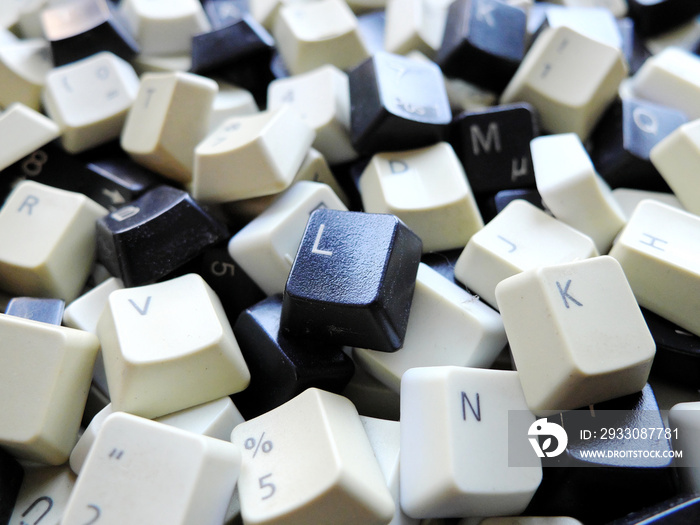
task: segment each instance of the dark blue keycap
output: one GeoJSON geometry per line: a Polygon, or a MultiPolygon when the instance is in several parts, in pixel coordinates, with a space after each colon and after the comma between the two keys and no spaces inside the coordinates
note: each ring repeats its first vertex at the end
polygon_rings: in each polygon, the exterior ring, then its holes
{"type": "Polygon", "coordinates": [[[384,52],[379,52],[349,71],[351,110],[351,139],[356,150],[362,154],[370,155],[377,152],[411,149],[430,145],[442,140],[452,116],[444,84],[444,79],[438,67],[434,63],[422,62],[384,52]]]}
{"type": "Polygon", "coordinates": [[[422,256],[421,261],[439,273],[444,277],[461,288],[466,288],[463,284],[456,280],[454,274],[454,269],[456,262],[463,250],[463,248],[451,250],[427,253],[422,256]]]}
{"type": "Polygon", "coordinates": [[[199,206],[187,192],[166,186],[160,186],[149,191],[133,202],[100,219],[97,223],[97,258],[113,275],[121,278],[127,288],[157,281],[198,256],[204,248],[222,241],[228,236],[225,227],[199,206]]]}
{"type": "Polygon", "coordinates": [[[14,297],[9,301],[4,314],[60,326],[62,321],[65,304],[63,300],[50,298],[14,297]]]}
{"type": "Polygon", "coordinates": [[[456,117],[450,127],[450,141],[465,170],[470,186],[476,195],[487,193],[492,194],[502,190],[518,188],[535,188],[535,181],[530,150],[530,141],[539,135],[538,117],[534,108],[525,103],[498,106],[475,112],[464,112],[456,117]]]}
{"type": "Polygon", "coordinates": [[[249,13],[249,4],[247,0],[200,0],[203,8],[209,19],[213,29],[218,29],[224,27],[241,19],[245,15],[249,13]]]}
{"type": "Polygon", "coordinates": [[[446,76],[459,78],[498,93],[503,91],[520,64],[526,51],[527,33],[527,14],[521,9],[507,4],[499,0],[456,0],[449,7],[443,40],[435,60],[446,76]]]}
{"type": "Polygon", "coordinates": [[[647,37],[668,31],[692,19],[695,15],[700,14],[700,2],[693,0],[627,0],[628,6],[628,14],[635,22],[637,31],[643,36],[647,37]]]}
{"type": "Polygon", "coordinates": [[[422,247],[422,241],[397,218],[391,215],[319,209],[311,214],[285,288],[282,315],[282,327],[289,336],[298,336],[389,352],[397,350],[403,345],[422,247]]]}
{"type": "Polygon", "coordinates": [[[11,455],[0,448],[0,523],[9,523],[22,482],[24,475],[24,471],[22,467],[11,455]]]}
{"type": "Polygon", "coordinates": [[[687,525],[700,523],[700,495],[694,494],[684,494],[651,506],[646,506],[642,509],[632,512],[624,517],[612,521],[607,525],[687,525]]]}
{"type": "Polygon", "coordinates": [[[612,188],[625,187],[658,191],[670,191],[667,184],[650,161],[649,154],[652,148],[681,125],[687,122],[686,116],[679,111],[640,99],[625,98],[612,104],[596,128],[591,138],[592,148],[591,159],[597,171],[608,183],[612,188]]]}
{"type": "Polygon", "coordinates": [[[233,326],[233,330],[251,374],[250,385],[240,393],[232,396],[233,401],[245,419],[250,419],[279,406],[309,388],[314,387],[340,394],[352,377],[355,368],[351,358],[344,353],[340,345],[316,341],[299,340],[287,337],[279,330],[282,307],[282,295],[274,295],[245,310],[233,326]]]}

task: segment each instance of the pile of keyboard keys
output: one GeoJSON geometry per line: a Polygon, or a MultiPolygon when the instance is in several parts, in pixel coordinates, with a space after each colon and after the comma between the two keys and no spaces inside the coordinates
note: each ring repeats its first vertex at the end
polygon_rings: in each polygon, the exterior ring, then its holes
{"type": "Polygon", "coordinates": [[[238,525],[482,525],[671,524],[700,522],[700,19],[700,3],[681,0],[31,0],[0,0],[0,306],[0,525],[238,525]]]}

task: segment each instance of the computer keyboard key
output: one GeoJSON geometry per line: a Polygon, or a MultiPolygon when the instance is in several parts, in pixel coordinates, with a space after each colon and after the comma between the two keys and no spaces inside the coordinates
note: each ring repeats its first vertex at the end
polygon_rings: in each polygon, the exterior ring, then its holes
{"type": "Polygon", "coordinates": [[[252,115],[260,111],[254,97],[250,91],[222,80],[216,80],[219,88],[214,100],[209,125],[209,132],[213,132],[217,128],[226,120],[234,116],[241,115],[252,115]]]}
{"type": "Polygon", "coordinates": [[[497,0],[459,0],[450,4],[442,42],[435,60],[447,77],[457,77],[498,93],[502,92],[517,70],[527,50],[527,15],[524,10],[497,0]]]}
{"type": "Polygon", "coordinates": [[[201,2],[205,12],[212,26],[212,29],[217,29],[228,25],[240,19],[245,15],[249,13],[248,0],[202,0],[201,2]]]}
{"type": "Polygon", "coordinates": [[[54,325],[61,325],[65,306],[65,302],[61,299],[22,297],[14,297],[9,301],[5,310],[5,314],[54,325]]]}
{"type": "Polygon", "coordinates": [[[95,256],[95,221],[107,214],[105,209],[83,195],[54,188],[30,181],[24,181],[17,185],[0,210],[0,288],[13,294],[37,297],[52,297],[70,301],[77,297],[88,278],[95,256]]]}
{"type": "Polygon", "coordinates": [[[613,196],[622,209],[626,217],[630,217],[633,213],[637,205],[644,200],[650,199],[658,201],[668,205],[682,210],[684,209],[678,198],[673,193],[659,192],[653,191],[639,190],[632,188],[617,188],[612,190],[613,196]]]}
{"type": "Polygon", "coordinates": [[[443,366],[447,365],[489,369],[507,343],[500,315],[477,298],[421,262],[418,271],[407,331],[402,348],[396,352],[390,353],[358,348],[353,349],[353,359],[371,374],[398,393],[402,375],[410,368],[430,366],[443,366]]]}
{"type": "Polygon", "coordinates": [[[47,113],[61,128],[61,143],[68,153],[78,153],[119,138],[128,112],[135,100],[139,87],[139,79],[133,68],[129,63],[109,52],[101,52],[54,69],[47,74],[43,102],[47,113]]]}
{"type": "Polygon", "coordinates": [[[700,520],[700,497],[696,494],[683,494],[668,499],[655,505],[645,507],[633,512],[622,518],[613,521],[608,525],[670,525],[686,523],[694,523],[700,520]]]}
{"type": "Polygon", "coordinates": [[[537,188],[544,203],[556,218],[573,227],[592,238],[599,253],[603,254],[607,253],[615,237],[625,224],[626,218],[618,204],[612,196],[610,187],[597,173],[589,156],[579,137],[573,133],[565,133],[534,138],[531,142],[531,149],[537,188]]]}
{"type": "Polygon", "coordinates": [[[539,135],[539,126],[537,112],[530,104],[520,103],[497,106],[477,111],[465,111],[456,116],[450,126],[450,141],[466,172],[472,190],[477,194],[491,194],[508,189],[535,187],[535,181],[530,148],[530,141],[539,135]]]}
{"type": "Polygon", "coordinates": [[[422,247],[421,240],[394,215],[319,209],[311,214],[285,287],[281,322],[282,330],[291,337],[304,337],[388,352],[396,351],[402,346],[407,326],[422,247]]]}
{"type": "Polygon", "coordinates": [[[179,183],[186,183],[191,180],[194,161],[194,149],[207,135],[211,110],[218,86],[214,80],[190,73],[174,72],[172,73],[146,73],[142,75],[137,96],[129,111],[121,135],[121,147],[139,163],[179,183]]]}
{"type": "Polygon", "coordinates": [[[383,42],[383,47],[387,52],[404,55],[417,50],[428,57],[433,57],[441,45],[448,14],[449,2],[441,0],[391,0],[386,2],[385,15],[386,21],[383,42]]]}
{"type": "Polygon", "coordinates": [[[442,74],[438,66],[426,61],[419,61],[386,52],[378,52],[371,58],[361,63],[349,72],[351,109],[351,137],[353,145],[360,154],[368,155],[378,152],[412,149],[426,146],[442,141],[452,117],[442,74]]]}
{"type": "Polygon", "coordinates": [[[25,468],[25,473],[12,515],[9,519],[8,525],[59,525],[67,502],[76,480],[75,476],[66,463],[63,465],[50,467],[33,465],[25,468]]]}
{"type": "Polygon", "coordinates": [[[696,493],[700,490],[700,448],[698,444],[700,440],[700,401],[678,403],[671,408],[668,415],[670,433],[673,439],[673,448],[678,453],[682,453],[681,457],[676,458],[677,470],[682,481],[685,492],[696,493]]]}
{"type": "Polygon", "coordinates": [[[629,74],[634,75],[652,54],[646,45],[645,41],[639,33],[635,31],[635,23],[630,17],[618,18],[617,22],[622,39],[622,50],[629,66],[629,74]]]}
{"type": "Polygon", "coordinates": [[[61,524],[70,525],[89,523],[164,523],[186,525],[213,525],[222,523],[240,471],[241,450],[229,442],[196,434],[129,414],[118,413],[111,415],[105,420],[73,490],[61,524]]]}
{"type": "Polygon", "coordinates": [[[489,198],[481,199],[480,203],[480,207],[482,211],[482,216],[487,224],[491,220],[509,204],[513,201],[518,199],[527,201],[534,206],[543,211],[547,211],[540,195],[536,188],[523,189],[501,190],[489,198]]]}
{"type": "MultiPolygon", "coordinates": [[[[60,129],[56,123],[42,114],[20,103],[13,103],[0,114],[0,142],[4,145],[0,155],[0,170],[3,170],[61,135],[60,129]]],[[[36,159],[39,164],[41,159],[36,159]]],[[[7,175],[3,174],[3,178],[7,175]]]]}
{"type": "Polygon", "coordinates": [[[195,274],[187,275],[155,284],[118,290],[111,293],[98,323],[97,332],[101,342],[111,401],[114,409],[154,418],[238,392],[246,388],[250,379],[249,371],[219,299],[201,277],[195,274]]]}
{"type": "Polygon", "coordinates": [[[568,6],[564,7],[556,6],[548,6],[545,12],[545,18],[544,22],[546,27],[553,27],[566,26],[580,33],[622,50],[622,36],[616,18],[609,9],[602,6],[568,6]]]}
{"type": "Polygon", "coordinates": [[[0,106],[6,107],[15,102],[19,102],[37,111],[41,109],[41,95],[45,82],[46,75],[53,66],[51,51],[47,42],[39,38],[33,38],[0,43],[0,106]]]}
{"type": "Polygon", "coordinates": [[[617,96],[619,84],[627,77],[628,68],[621,50],[579,33],[565,26],[545,29],[534,42],[501,97],[500,102],[504,104],[515,102],[528,102],[538,110],[543,129],[551,133],[577,133],[582,140],[586,139],[608,106],[617,96]]]}
{"type": "Polygon", "coordinates": [[[51,2],[40,12],[40,20],[43,34],[51,46],[53,65],[60,66],[83,59],[100,52],[110,52],[126,61],[130,60],[138,54],[140,48],[116,15],[116,9],[106,0],[74,0],[70,2],[51,2]]]}
{"type": "Polygon", "coordinates": [[[416,518],[491,516],[519,514],[525,509],[540,483],[542,476],[542,468],[527,439],[528,429],[536,420],[527,408],[517,372],[448,366],[412,368],[404,374],[401,383],[401,418],[400,477],[401,506],[408,516],[416,518]],[[532,459],[528,466],[510,467],[509,455],[517,456],[529,455],[532,459]],[[520,418],[509,418],[509,411],[518,411],[520,418]],[[523,437],[509,441],[509,435],[523,437]]]}
{"type": "Polygon", "coordinates": [[[454,267],[455,277],[469,289],[492,307],[497,309],[495,290],[498,283],[507,278],[529,269],[594,257],[599,254],[591,238],[566,224],[556,219],[524,200],[515,200],[508,205],[481,230],[471,238],[460,255],[454,267]]]}
{"type": "Polygon", "coordinates": [[[356,409],[352,403],[342,396],[311,387],[283,405],[237,426],[232,432],[231,441],[242,450],[243,460],[238,486],[244,523],[252,525],[272,524],[303,525],[316,523],[387,525],[394,515],[395,505],[356,409]]]}
{"type": "Polygon", "coordinates": [[[681,0],[628,0],[628,14],[634,20],[638,32],[645,37],[656,35],[669,31],[683,24],[692,20],[695,15],[700,14],[700,6],[692,2],[688,2],[681,0]]]}
{"type": "Polygon", "coordinates": [[[619,263],[608,255],[567,263],[533,268],[503,280],[496,287],[496,297],[512,353],[529,407],[537,415],[546,415],[612,399],[640,391],[647,381],[655,353],[655,344],[642,315],[632,290],[619,263]]]}
{"type": "Polygon", "coordinates": [[[113,276],[119,277],[127,287],[136,286],[154,282],[164,277],[198,256],[203,249],[227,238],[226,228],[196,203],[187,192],[168,186],[159,186],[150,190],[134,201],[101,218],[97,223],[97,258],[113,276]]]}

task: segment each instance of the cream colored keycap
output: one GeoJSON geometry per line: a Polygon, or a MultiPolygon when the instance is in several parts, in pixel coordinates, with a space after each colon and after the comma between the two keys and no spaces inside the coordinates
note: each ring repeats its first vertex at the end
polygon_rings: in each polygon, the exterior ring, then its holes
{"type": "Polygon", "coordinates": [[[243,521],[248,525],[270,524],[281,525],[307,525],[313,523],[332,523],[336,525],[377,524],[388,525],[394,513],[394,503],[354,405],[344,397],[311,387],[281,406],[235,427],[230,440],[243,451],[239,491],[243,521]]]}
{"type": "Polygon", "coordinates": [[[362,174],[359,184],[364,210],[369,213],[387,213],[396,215],[423,240],[423,252],[436,251],[463,247],[472,235],[483,227],[483,220],[461,164],[450,144],[442,142],[425,148],[374,155],[362,174]]]}
{"type": "Polygon", "coordinates": [[[139,80],[134,70],[129,63],[110,52],[101,52],[89,57],[54,69],[47,76],[43,100],[47,113],[61,127],[61,142],[65,150],[71,153],[77,153],[118,138],[121,133],[127,114],[136,97],[139,87],[139,80]]]}
{"type": "Polygon", "coordinates": [[[353,349],[353,358],[374,376],[398,393],[402,376],[409,368],[448,365],[481,368],[489,368],[506,344],[505,332],[499,314],[465,290],[449,281],[427,265],[420,263],[404,344],[398,351],[390,353],[358,348],[353,349]]]}
{"type": "Polygon", "coordinates": [[[613,197],[609,186],[597,173],[585,149],[578,136],[572,133],[539,137],[531,141],[531,152],[537,188],[544,203],[557,219],[577,229],[592,238],[598,251],[602,254],[607,253],[615,236],[625,224],[625,215],[613,197]]]}
{"type": "Polygon", "coordinates": [[[194,172],[191,188],[193,197],[204,201],[219,202],[228,202],[278,193],[290,186],[314,139],[314,132],[293,109],[285,105],[275,110],[270,110],[253,115],[234,117],[227,120],[205,138],[195,149],[194,172]]]}
{"type": "Polygon", "coordinates": [[[495,289],[499,282],[522,271],[542,266],[567,262],[597,256],[598,252],[591,238],[553,217],[524,200],[515,200],[508,205],[481,230],[472,236],[456,262],[454,270],[456,278],[491,306],[497,308],[495,289]]]}
{"type": "Polygon", "coordinates": [[[285,104],[290,104],[316,133],[313,147],[323,154],[331,165],[350,161],[357,157],[357,153],[352,146],[349,134],[350,122],[350,105],[349,84],[347,74],[332,65],[325,65],[303,74],[275,80],[268,85],[268,109],[275,109],[285,104]]]}
{"type": "Polygon", "coordinates": [[[123,0],[119,5],[119,11],[128,29],[138,42],[142,53],[147,54],[162,55],[186,53],[191,50],[192,36],[211,30],[211,25],[200,3],[196,0],[123,0]]]}
{"type": "Polygon", "coordinates": [[[669,107],[683,111],[691,121],[700,118],[700,58],[688,51],[675,47],[670,47],[647,59],[631,79],[630,85],[633,95],[669,107]]]}
{"type": "Polygon", "coordinates": [[[95,523],[166,523],[174,525],[217,525],[222,523],[238,477],[241,460],[241,451],[229,442],[203,436],[125,413],[115,413],[105,420],[73,490],[62,521],[62,525],[83,525],[93,519],[95,523]]]}
{"type": "Polygon", "coordinates": [[[98,323],[98,335],[101,342],[113,410],[129,412],[151,419],[238,392],[247,387],[250,375],[220,301],[208,285],[197,274],[189,274],[151,285],[113,291],[98,323]]]}
{"type": "Polygon", "coordinates": [[[211,115],[209,125],[209,133],[213,132],[217,128],[226,120],[232,117],[240,115],[250,115],[260,112],[251,92],[247,90],[222,81],[217,81],[218,85],[218,91],[213,102],[211,115]]]}
{"type": "Polygon", "coordinates": [[[218,87],[215,81],[195,74],[175,72],[177,73],[147,73],[142,76],[138,94],[129,112],[121,134],[121,146],[134,160],[155,171],[178,182],[186,183],[191,180],[194,163],[194,149],[207,133],[212,106],[218,87]]]}
{"type": "Polygon", "coordinates": [[[106,210],[84,195],[51,187],[31,181],[24,181],[15,187],[0,211],[0,289],[19,295],[39,297],[56,297],[70,302],[78,296],[89,274],[95,255],[95,221],[107,214],[106,210]]]}
{"type": "Polygon", "coordinates": [[[620,206],[624,213],[625,217],[629,218],[638,204],[642,201],[647,199],[656,200],[663,203],[680,209],[684,209],[679,199],[674,194],[670,193],[641,190],[630,188],[616,188],[611,191],[613,196],[620,206]]]}
{"type": "Polygon", "coordinates": [[[271,31],[278,14],[280,7],[297,2],[314,1],[317,0],[249,0],[249,8],[251,16],[267,29],[269,31],[271,31]]]}
{"type": "Polygon", "coordinates": [[[40,466],[24,467],[24,476],[14,509],[8,525],[30,525],[35,523],[39,525],[59,525],[66,505],[76,480],[76,476],[66,464],[60,466],[46,467],[40,466]]]}
{"type": "Polygon", "coordinates": [[[0,338],[3,350],[0,354],[0,397],[4,400],[0,407],[0,446],[15,456],[44,464],[59,465],[66,461],[77,439],[81,418],[87,398],[94,362],[100,343],[95,334],[7,315],[0,313],[0,338]]]}
{"type": "Polygon", "coordinates": [[[501,96],[501,104],[521,101],[530,103],[538,110],[543,128],[552,133],[577,133],[582,140],[586,139],[606,108],[617,96],[619,84],[627,76],[628,70],[621,50],[583,35],[567,27],[547,28],[536,40],[526,55],[516,73],[501,96]]]}
{"type": "Polygon", "coordinates": [[[600,8],[604,8],[608,10],[617,18],[622,18],[626,16],[628,8],[626,0],[555,0],[551,3],[560,4],[566,7],[577,7],[600,8]]]}
{"type": "Polygon", "coordinates": [[[386,8],[386,20],[384,40],[384,47],[387,52],[404,55],[415,50],[432,57],[441,45],[450,2],[442,0],[388,0],[386,8]]]}
{"type": "Polygon", "coordinates": [[[190,71],[192,62],[190,54],[166,55],[146,55],[142,53],[133,58],[131,63],[139,75],[146,73],[167,73],[180,72],[184,73],[190,71]]]}
{"type": "Polygon", "coordinates": [[[401,431],[400,476],[401,505],[405,513],[414,518],[439,517],[494,516],[521,513],[529,503],[542,478],[542,467],[527,439],[528,427],[536,421],[525,403],[517,372],[447,366],[412,368],[404,374],[401,386],[401,431]],[[509,455],[529,457],[531,466],[509,466],[509,455]],[[521,417],[509,419],[509,411],[517,411],[521,417]],[[509,435],[519,437],[509,442],[509,435]]]}
{"type": "Polygon", "coordinates": [[[515,364],[518,371],[528,405],[537,415],[547,415],[612,399],[640,391],[646,383],[655,351],[655,344],[619,263],[610,256],[601,256],[580,261],[531,269],[501,281],[496,288],[496,296],[515,364]]]}
{"type": "Polygon", "coordinates": [[[700,318],[696,315],[700,304],[700,295],[688,291],[696,289],[700,280],[700,259],[697,255],[700,251],[700,220],[698,216],[649,199],[639,204],[610,251],[610,255],[619,261],[640,305],[695,334],[700,336],[700,318]]]}
{"type": "Polygon", "coordinates": [[[277,47],[289,71],[294,75],[310,71],[325,64],[331,64],[344,71],[370,57],[369,51],[359,31],[357,19],[348,6],[343,0],[316,0],[311,2],[294,2],[280,7],[272,32],[277,43],[277,47]]]}
{"type": "Polygon", "coordinates": [[[700,401],[676,403],[670,410],[668,415],[669,423],[668,430],[673,443],[674,450],[682,455],[676,459],[676,466],[684,489],[690,492],[700,492],[700,401]]]}
{"type": "Polygon", "coordinates": [[[228,249],[230,255],[267,295],[282,293],[311,213],[320,208],[347,210],[343,203],[327,185],[309,181],[300,181],[285,192],[264,211],[233,236],[229,242],[228,249]]]}
{"type": "Polygon", "coordinates": [[[36,111],[20,103],[14,103],[0,114],[0,142],[4,146],[0,150],[0,171],[18,161],[56,138],[60,135],[60,129],[55,122],[36,111]]]}
{"type": "Polygon", "coordinates": [[[696,166],[700,160],[700,119],[682,125],[654,146],[650,153],[650,159],[671,189],[680,201],[685,209],[694,214],[700,214],[700,177],[697,172],[696,166]]]}
{"type": "Polygon", "coordinates": [[[559,7],[555,6],[547,9],[547,24],[551,27],[556,27],[564,25],[584,35],[621,50],[623,45],[621,32],[615,17],[609,10],[601,6],[575,6],[559,7]]]}
{"type": "Polygon", "coordinates": [[[46,76],[53,66],[49,44],[43,39],[37,38],[4,43],[0,44],[0,106],[6,107],[15,102],[19,102],[39,112],[41,105],[41,94],[46,80],[46,76]]]}

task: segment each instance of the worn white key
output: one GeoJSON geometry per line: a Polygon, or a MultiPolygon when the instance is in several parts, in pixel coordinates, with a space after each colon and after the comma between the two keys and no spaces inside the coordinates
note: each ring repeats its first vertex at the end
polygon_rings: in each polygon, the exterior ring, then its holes
{"type": "Polygon", "coordinates": [[[215,202],[228,202],[278,193],[290,186],[314,139],[314,132],[293,109],[285,105],[275,110],[270,110],[256,114],[233,117],[227,120],[205,138],[195,149],[194,170],[191,188],[192,194],[196,199],[215,202]]]}
{"type": "Polygon", "coordinates": [[[241,451],[229,442],[200,435],[125,413],[114,413],[105,420],[73,490],[62,521],[62,525],[83,525],[89,522],[111,524],[124,523],[163,523],[182,525],[216,525],[222,523],[238,477],[241,459],[241,451]]]}
{"type": "Polygon", "coordinates": [[[285,104],[290,104],[316,133],[313,147],[323,154],[331,165],[350,161],[357,157],[357,153],[352,146],[349,133],[350,123],[350,101],[348,75],[330,63],[305,73],[275,80],[269,84],[267,103],[269,109],[275,109],[285,104]]]}
{"type": "Polygon", "coordinates": [[[374,376],[399,393],[401,377],[409,368],[447,365],[483,368],[490,367],[506,343],[505,332],[499,314],[465,290],[449,281],[422,262],[419,266],[406,335],[402,348],[392,353],[356,348],[352,351],[354,359],[374,376]]]}
{"type": "Polygon", "coordinates": [[[196,0],[123,0],[119,5],[119,11],[129,30],[139,44],[142,52],[146,54],[162,55],[184,53],[191,51],[192,36],[211,30],[211,26],[201,4],[196,0]]]}
{"type": "Polygon", "coordinates": [[[46,323],[0,314],[0,338],[3,350],[0,354],[0,396],[4,401],[0,406],[0,445],[14,456],[45,464],[58,465],[66,461],[77,439],[81,419],[89,389],[93,366],[100,343],[94,334],[46,323]]]}
{"type": "Polygon", "coordinates": [[[34,39],[18,40],[14,42],[3,42],[0,46],[0,106],[6,107],[15,102],[20,102],[35,110],[40,110],[41,104],[41,94],[45,84],[46,76],[53,66],[49,44],[43,39],[34,39]]]}
{"type": "Polygon", "coordinates": [[[356,17],[343,0],[317,0],[310,2],[294,2],[280,7],[272,32],[277,44],[277,48],[291,74],[298,74],[310,71],[325,64],[331,64],[344,71],[370,57],[369,51],[360,33],[356,17]]]}
{"type": "Polygon", "coordinates": [[[136,97],[139,87],[139,80],[133,68],[129,63],[110,52],[102,52],[72,63],[53,69],[47,76],[43,100],[47,113],[61,128],[61,144],[69,153],[77,153],[118,138],[121,133],[127,114],[136,97]]]}
{"type": "Polygon", "coordinates": [[[0,113],[0,142],[4,146],[0,150],[0,170],[1,170],[20,160],[56,138],[60,135],[60,129],[54,121],[21,103],[13,103],[4,112],[0,113]]]}
{"type": "Polygon", "coordinates": [[[38,466],[24,467],[24,478],[8,525],[60,525],[65,508],[77,478],[66,464],[58,466],[48,467],[38,466]]]}
{"type": "Polygon", "coordinates": [[[690,492],[700,492],[700,401],[676,403],[670,410],[668,415],[669,425],[668,430],[673,443],[673,447],[676,452],[680,452],[682,456],[676,458],[676,467],[684,488],[690,492]]]}
{"type": "Polygon", "coordinates": [[[438,251],[463,247],[472,235],[483,227],[483,221],[463,168],[451,145],[443,142],[430,146],[418,149],[374,155],[362,174],[359,184],[364,210],[370,213],[387,213],[396,215],[423,240],[423,252],[438,251]]]}
{"type": "Polygon", "coordinates": [[[519,101],[528,102],[538,109],[543,128],[553,133],[575,133],[585,140],[608,106],[617,95],[619,85],[627,75],[628,69],[621,50],[583,35],[566,26],[547,28],[536,40],[526,55],[516,73],[501,96],[501,104],[519,101]]]}
{"type": "Polygon", "coordinates": [[[239,483],[241,510],[244,523],[252,525],[284,523],[288,525],[304,525],[315,523],[386,525],[394,516],[394,503],[354,405],[344,397],[315,388],[311,388],[279,407],[237,426],[232,432],[231,441],[244,452],[239,483]]]}
{"type": "Polygon", "coordinates": [[[495,516],[521,513],[529,503],[542,479],[542,467],[527,439],[529,426],[536,420],[527,408],[517,372],[446,366],[411,369],[404,374],[401,387],[401,431],[400,476],[401,505],[405,513],[414,518],[440,517],[495,516]],[[509,454],[532,457],[532,466],[509,466],[509,454]],[[517,411],[522,416],[509,420],[509,411],[517,411]],[[509,436],[519,436],[509,442],[509,436]]]}
{"type": "Polygon", "coordinates": [[[454,270],[455,277],[483,300],[496,309],[495,285],[506,278],[528,269],[598,256],[598,252],[591,238],[577,230],[558,220],[524,200],[515,200],[508,205],[482,229],[472,236],[456,262],[454,270]]]}
{"type": "Polygon", "coordinates": [[[652,200],[640,203],[617,239],[610,252],[620,263],[640,305],[695,334],[700,336],[700,319],[697,314],[700,303],[700,297],[688,290],[694,290],[700,280],[700,260],[697,256],[700,251],[700,220],[698,216],[652,200]]]}
{"type": "Polygon", "coordinates": [[[184,183],[191,181],[194,159],[194,149],[207,133],[212,106],[218,87],[215,81],[195,74],[175,72],[177,73],[147,73],[142,76],[137,96],[129,112],[121,134],[121,147],[135,160],[143,165],[176,181],[184,183]]]}
{"type": "Polygon", "coordinates": [[[213,102],[209,125],[209,132],[213,131],[225,121],[232,117],[240,115],[249,115],[257,113],[259,109],[252,94],[247,90],[222,81],[218,81],[218,91],[213,102]]]}
{"type": "Polygon", "coordinates": [[[250,375],[220,301],[203,279],[194,273],[151,285],[113,291],[98,323],[98,335],[101,341],[111,401],[114,409],[152,418],[157,417],[241,391],[249,384],[250,375]]]}
{"type": "Polygon", "coordinates": [[[384,41],[385,50],[391,53],[404,55],[412,51],[418,51],[428,56],[433,56],[441,45],[450,2],[442,0],[388,0],[385,11],[386,21],[384,41]]]}
{"type": "Polygon", "coordinates": [[[655,351],[655,344],[620,264],[610,256],[601,256],[580,261],[542,267],[526,271],[500,282],[496,288],[496,297],[528,406],[538,415],[546,415],[605,401],[640,391],[646,383],[655,351]]]}
{"type": "Polygon", "coordinates": [[[669,193],[641,190],[630,188],[616,188],[611,191],[613,196],[620,206],[627,218],[631,217],[637,205],[642,201],[647,199],[656,200],[663,203],[680,209],[684,209],[679,199],[674,194],[669,193]]]}
{"type": "Polygon", "coordinates": [[[616,235],[625,224],[626,217],[612,196],[610,188],[607,184],[597,173],[579,137],[572,133],[536,137],[531,142],[531,152],[537,188],[544,203],[556,218],[590,236],[601,254],[607,253],[616,235]]]}
{"type": "Polygon", "coordinates": [[[18,295],[41,297],[56,297],[70,302],[78,296],[89,274],[95,254],[95,221],[107,214],[106,210],[84,195],[51,187],[31,181],[24,181],[17,185],[0,210],[0,288],[18,295]]]}

